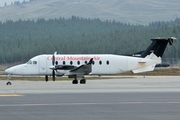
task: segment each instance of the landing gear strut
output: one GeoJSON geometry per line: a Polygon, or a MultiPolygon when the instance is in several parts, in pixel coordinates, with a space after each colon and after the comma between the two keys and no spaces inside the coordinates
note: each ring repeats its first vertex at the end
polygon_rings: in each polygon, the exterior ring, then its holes
{"type": "Polygon", "coordinates": [[[7,77],[8,79],[8,83],[7,81],[6,85],[12,85],[10,81],[11,75],[9,73],[7,77]]]}

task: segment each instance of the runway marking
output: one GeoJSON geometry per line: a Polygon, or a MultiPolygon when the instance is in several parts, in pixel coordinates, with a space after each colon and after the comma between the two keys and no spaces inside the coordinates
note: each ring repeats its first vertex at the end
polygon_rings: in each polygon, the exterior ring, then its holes
{"type": "Polygon", "coordinates": [[[23,96],[25,95],[17,94],[0,94],[0,97],[14,97],[23,96]]]}

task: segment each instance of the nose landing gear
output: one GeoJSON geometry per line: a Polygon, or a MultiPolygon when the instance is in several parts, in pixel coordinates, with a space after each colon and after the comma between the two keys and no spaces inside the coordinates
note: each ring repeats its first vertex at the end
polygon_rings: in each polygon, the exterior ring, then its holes
{"type": "Polygon", "coordinates": [[[9,73],[7,77],[8,81],[6,84],[7,85],[12,85],[10,81],[11,75],[9,73]]]}

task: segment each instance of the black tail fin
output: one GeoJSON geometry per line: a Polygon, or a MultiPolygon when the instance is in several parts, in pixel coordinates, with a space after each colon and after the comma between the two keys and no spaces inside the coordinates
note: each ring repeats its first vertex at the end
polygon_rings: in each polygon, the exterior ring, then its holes
{"type": "Polygon", "coordinates": [[[152,42],[148,47],[146,50],[141,53],[141,57],[147,57],[145,56],[152,54],[150,53],[154,53],[157,57],[161,57],[162,59],[163,54],[168,43],[171,45],[172,45],[173,41],[173,40],[177,39],[175,37],[171,37],[163,38],[157,37],[159,38],[152,39],[151,38],[152,42]]]}

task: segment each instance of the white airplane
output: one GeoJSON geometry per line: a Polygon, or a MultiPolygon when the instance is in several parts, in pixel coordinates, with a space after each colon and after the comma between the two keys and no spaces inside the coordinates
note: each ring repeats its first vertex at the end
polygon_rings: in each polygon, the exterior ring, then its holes
{"type": "Polygon", "coordinates": [[[27,76],[36,75],[40,75],[40,76],[44,75],[45,77],[46,83],[48,80],[48,76],[52,76],[53,81],[55,81],[55,77],[58,76],[67,76],[70,78],[74,78],[74,79],[71,84],[78,84],[78,82],[77,78],[83,78],[80,80],[80,84],[85,84],[86,82],[85,75],[110,75],[123,73],[128,71],[132,71],[134,73],[140,73],[154,70],[156,64],[160,64],[161,63],[161,59],[165,49],[168,43],[171,45],[176,38],[175,37],[171,37],[163,38],[157,37],[159,38],[151,39],[152,43],[149,45],[147,49],[137,54],[129,55],[124,55],[102,54],[70,54],[72,55],[64,54],[57,54],[57,52],[54,53],[54,55],[47,54],[41,55],[36,56],[30,59],[27,63],[18,65],[7,69],[5,71],[8,75],[8,80],[7,85],[11,85],[10,78],[11,75],[29,75],[27,76]]]}

